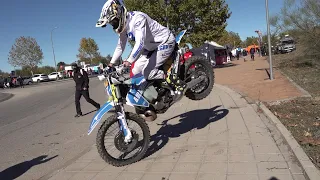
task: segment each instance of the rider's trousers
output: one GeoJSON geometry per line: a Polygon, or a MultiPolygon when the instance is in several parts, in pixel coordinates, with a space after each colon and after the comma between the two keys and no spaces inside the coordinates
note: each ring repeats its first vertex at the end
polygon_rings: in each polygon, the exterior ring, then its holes
{"type": "Polygon", "coordinates": [[[136,62],[134,62],[132,70],[133,75],[138,75],[136,74],[142,73],[145,78],[150,80],[155,79],[164,79],[165,75],[163,71],[157,69],[162,65],[163,65],[172,53],[174,49],[175,45],[175,38],[171,33],[169,37],[165,42],[160,44],[157,49],[151,52],[146,50],[144,50],[142,54],[136,62]]]}

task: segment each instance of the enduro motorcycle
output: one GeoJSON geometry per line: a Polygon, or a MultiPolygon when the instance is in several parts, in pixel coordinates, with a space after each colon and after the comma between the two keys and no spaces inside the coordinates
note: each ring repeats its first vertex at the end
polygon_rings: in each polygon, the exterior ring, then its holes
{"type": "Polygon", "coordinates": [[[166,80],[154,80],[148,81],[144,79],[143,75],[130,77],[130,67],[125,67],[121,65],[113,69],[107,68],[103,75],[98,76],[100,81],[104,81],[105,89],[106,94],[109,96],[109,100],[97,111],[92,120],[88,131],[88,135],[91,133],[101,120],[103,116],[113,108],[115,109],[115,113],[104,121],[97,132],[96,143],[98,151],[101,157],[106,162],[114,166],[124,166],[138,161],[142,159],[146,153],[148,149],[150,141],[150,132],[146,121],[153,121],[157,118],[157,114],[165,113],[173,104],[181,99],[184,95],[192,100],[201,100],[209,95],[214,85],[214,74],[212,66],[205,58],[194,56],[189,58],[184,64],[180,64],[180,59],[183,53],[179,49],[179,44],[186,30],[179,33],[176,37],[176,42],[175,49],[171,56],[161,68],[168,76],[179,77],[186,85],[185,91],[182,93],[166,82],[166,80]],[[135,108],[136,114],[130,112],[126,112],[124,108],[125,103],[126,104],[135,108]],[[107,149],[110,148],[117,151],[116,155],[107,149]],[[107,145],[108,141],[112,145],[107,145]],[[111,133],[111,136],[107,136],[111,133]]]}

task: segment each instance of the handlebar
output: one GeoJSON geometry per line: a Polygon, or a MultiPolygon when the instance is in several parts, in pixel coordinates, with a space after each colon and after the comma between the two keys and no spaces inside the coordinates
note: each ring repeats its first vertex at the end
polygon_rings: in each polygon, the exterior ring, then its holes
{"type": "Polygon", "coordinates": [[[113,67],[111,67],[107,66],[103,71],[104,74],[98,76],[99,80],[102,81],[107,77],[110,76],[115,79],[123,81],[131,78],[130,77],[129,75],[130,73],[130,65],[129,67],[125,67],[125,66],[121,64],[121,65],[113,67]]]}

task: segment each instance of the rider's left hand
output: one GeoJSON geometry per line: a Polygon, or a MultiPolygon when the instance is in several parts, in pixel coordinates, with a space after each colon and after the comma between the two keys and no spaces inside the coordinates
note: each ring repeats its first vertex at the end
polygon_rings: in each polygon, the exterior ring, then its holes
{"type": "Polygon", "coordinates": [[[126,68],[127,67],[131,65],[131,63],[127,61],[124,61],[123,64],[126,68]]]}

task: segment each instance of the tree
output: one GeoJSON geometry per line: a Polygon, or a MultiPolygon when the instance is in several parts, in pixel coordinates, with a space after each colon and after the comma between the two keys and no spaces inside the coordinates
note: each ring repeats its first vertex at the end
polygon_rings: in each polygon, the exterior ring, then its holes
{"type": "Polygon", "coordinates": [[[64,66],[66,65],[66,63],[61,61],[57,63],[57,67],[64,66]]]}
{"type": "Polygon", "coordinates": [[[9,53],[8,62],[11,65],[15,67],[20,66],[20,67],[25,66],[29,66],[31,69],[31,74],[33,69],[33,68],[42,63],[43,55],[43,53],[35,38],[22,36],[22,37],[17,38],[9,53]]]}
{"type": "MultiPolygon", "coordinates": [[[[277,35],[276,34],[272,34],[272,32],[270,37],[271,43],[272,44],[270,45],[275,46],[279,40],[277,35]]],[[[268,44],[268,38],[267,34],[266,34],[262,36],[262,42],[268,44]]]]}
{"type": "Polygon", "coordinates": [[[258,42],[259,38],[254,36],[253,36],[249,37],[248,36],[244,42],[246,45],[247,46],[253,45],[257,45],[260,43],[258,42]]]}
{"type": "Polygon", "coordinates": [[[238,33],[236,33],[232,31],[229,32],[225,31],[224,31],[221,38],[218,39],[217,42],[218,43],[222,45],[228,45],[230,47],[235,47],[240,46],[242,45],[242,41],[238,33]]]}
{"type": "Polygon", "coordinates": [[[80,45],[79,50],[78,48],[79,54],[76,56],[78,57],[80,61],[87,61],[89,58],[91,64],[94,57],[95,58],[100,56],[100,55],[98,46],[94,39],[90,38],[82,38],[80,41],[80,45]]]}
{"type": "MultiPolygon", "coordinates": [[[[33,68],[33,72],[37,74],[49,74],[53,72],[55,72],[55,67],[48,66],[38,67],[37,66],[33,68]]],[[[24,76],[30,76],[33,75],[29,72],[31,72],[31,68],[28,66],[24,66],[20,69],[17,69],[15,70],[17,75],[24,76]]]]}
{"type": "Polygon", "coordinates": [[[96,56],[98,57],[94,57],[92,60],[92,64],[97,65],[99,65],[103,58],[104,60],[104,57],[100,56],[96,56]]]}
{"type": "MultiPolygon", "coordinates": [[[[198,47],[204,43],[207,40],[211,41],[220,38],[225,29],[227,25],[226,21],[230,16],[228,5],[225,2],[225,0],[171,0],[168,6],[168,17],[169,27],[172,32],[176,35],[180,31],[184,29],[188,30],[185,36],[187,37],[182,40],[182,43],[188,42],[194,47],[198,47]]],[[[125,0],[126,7],[130,10],[138,10],[144,12],[157,21],[162,25],[166,25],[165,10],[166,6],[164,0],[146,0],[142,1],[130,0],[125,0]]]]}
{"type": "Polygon", "coordinates": [[[44,74],[48,74],[47,75],[53,72],[55,72],[55,68],[50,66],[42,66],[44,67],[40,67],[37,69],[38,73],[44,74]]]}
{"type": "Polygon", "coordinates": [[[112,58],[112,57],[109,53],[106,57],[106,64],[109,64],[112,58]]]}
{"type": "Polygon", "coordinates": [[[305,52],[311,53],[320,54],[320,41],[319,43],[320,35],[320,4],[319,0],[285,0],[282,8],[280,14],[276,14],[270,21],[271,26],[275,29],[279,29],[280,33],[285,33],[290,35],[294,35],[294,39],[299,39],[304,46],[309,50],[305,52]]]}
{"type": "Polygon", "coordinates": [[[85,62],[85,64],[91,64],[94,62],[89,58],[85,58],[83,57],[81,58],[77,61],[79,65],[80,63],[81,62],[85,62]]]}
{"type": "Polygon", "coordinates": [[[112,57],[108,54],[106,57],[100,56],[96,56],[98,57],[93,58],[92,63],[93,64],[97,65],[101,63],[107,65],[110,63],[112,57]]]}
{"type": "Polygon", "coordinates": [[[9,75],[9,73],[5,72],[0,69],[0,77],[5,77],[9,75]]]}

